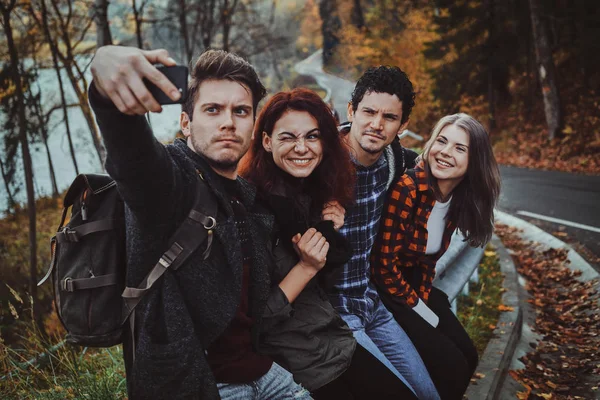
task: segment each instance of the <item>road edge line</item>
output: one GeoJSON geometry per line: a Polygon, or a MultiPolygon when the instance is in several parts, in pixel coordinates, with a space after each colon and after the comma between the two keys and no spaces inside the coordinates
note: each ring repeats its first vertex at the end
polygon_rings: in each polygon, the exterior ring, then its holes
{"type": "Polygon", "coordinates": [[[580,255],[569,245],[557,238],[534,225],[526,221],[496,209],[495,212],[495,218],[497,222],[517,228],[523,231],[518,233],[522,240],[533,242],[552,248],[561,248],[567,250],[569,263],[565,263],[567,267],[572,270],[580,270],[582,274],[578,279],[585,281],[600,278],[600,274],[580,255]]]}

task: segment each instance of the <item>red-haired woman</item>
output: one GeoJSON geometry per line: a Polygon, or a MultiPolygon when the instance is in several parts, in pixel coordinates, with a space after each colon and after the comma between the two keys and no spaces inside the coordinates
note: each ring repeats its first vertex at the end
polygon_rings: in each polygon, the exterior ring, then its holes
{"type": "Polygon", "coordinates": [[[260,351],[269,355],[293,374],[296,381],[311,391],[315,399],[416,399],[411,388],[356,342],[351,331],[330,304],[321,285],[325,283],[327,274],[335,271],[335,266],[345,263],[350,258],[350,251],[344,239],[335,231],[343,225],[344,206],[350,204],[353,198],[353,169],[348,152],[338,135],[335,121],[328,107],[315,92],[305,89],[296,89],[275,94],[263,108],[257,120],[252,144],[240,174],[257,186],[259,195],[275,216],[276,225],[273,246],[274,265],[271,275],[273,289],[262,320],[260,351]]]}

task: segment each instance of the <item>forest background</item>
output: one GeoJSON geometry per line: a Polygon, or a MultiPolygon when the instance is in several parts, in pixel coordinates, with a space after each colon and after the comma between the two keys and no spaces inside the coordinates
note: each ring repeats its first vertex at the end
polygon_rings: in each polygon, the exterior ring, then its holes
{"type": "MultiPolygon", "coordinates": [[[[149,49],[163,47],[183,65],[208,48],[220,48],[238,53],[254,64],[270,93],[300,85],[319,90],[315,81],[294,72],[294,64],[322,48],[325,71],[355,81],[367,67],[382,64],[397,65],[408,73],[418,93],[409,128],[427,137],[434,123],[443,115],[460,111],[472,114],[488,127],[500,163],[597,175],[600,168],[600,3],[595,0],[304,0],[113,0],[0,0],[2,34],[0,41],[0,216],[0,349],[23,347],[22,323],[31,319],[44,337],[61,332],[52,308],[50,284],[39,288],[35,285],[50,261],[49,240],[57,226],[61,205],[61,193],[78,173],[101,172],[104,149],[87,100],[90,61],[97,47],[113,43],[149,49]]],[[[166,142],[177,135],[177,109],[162,118],[152,117],[153,127],[166,142]]]]}

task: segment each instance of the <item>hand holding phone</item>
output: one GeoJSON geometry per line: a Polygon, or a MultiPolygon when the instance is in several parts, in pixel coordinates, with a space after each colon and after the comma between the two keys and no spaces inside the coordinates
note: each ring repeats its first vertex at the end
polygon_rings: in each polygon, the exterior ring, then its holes
{"type": "Polygon", "coordinates": [[[188,67],[179,65],[173,66],[161,66],[156,66],[156,69],[163,74],[174,84],[181,94],[181,97],[176,101],[171,100],[165,93],[154,84],[145,78],[144,83],[156,101],[161,105],[177,104],[181,104],[187,99],[188,77],[188,67]]]}
{"type": "MultiPolygon", "coordinates": [[[[143,115],[150,111],[155,112],[161,112],[161,106],[149,92],[143,80],[145,78],[153,82],[164,90],[173,98],[179,99],[181,95],[177,88],[166,76],[156,69],[154,65],[159,64],[167,66],[175,66],[176,62],[169,55],[165,49],[149,50],[143,50],[134,47],[116,46],[109,45],[100,47],[93,59],[90,67],[93,77],[93,83],[101,97],[112,102],[119,111],[127,115],[143,115]]],[[[185,91],[186,85],[180,85],[181,90],[185,91]]],[[[184,73],[184,77],[188,75],[184,73]]]]}

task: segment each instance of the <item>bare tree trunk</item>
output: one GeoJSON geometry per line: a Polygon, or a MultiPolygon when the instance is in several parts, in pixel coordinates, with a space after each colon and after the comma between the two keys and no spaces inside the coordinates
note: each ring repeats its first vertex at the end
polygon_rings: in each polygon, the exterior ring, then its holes
{"type": "Polygon", "coordinates": [[[238,0],[232,0],[232,3],[228,0],[224,0],[221,15],[221,23],[222,27],[223,39],[222,49],[229,52],[230,40],[230,31],[231,31],[233,15],[238,2],[238,0]]]}
{"type": "Polygon", "coordinates": [[[45,126],[41,127],[42,131],[42,136],[44,144],[46,151],[48,162],[50,178],[52,185],[52,197],[56,200],[59,196],[56,178],[55,172],[48,144],[48,140],[46,128],[45,126]]]}
{"type": "Polygon", "coordinates": [[[8,200],[7,211],[10,211],[15,205],[16,204],[12,195],[9,184],[9,179],[5,170],[4,165],[4,164],[1,158],[0,159],[0,170],[2,175],[7,196],[8,196],[8,200]]]}
{"type": "Polygon", "coordinates": [[[186,64],[189,64],[193,56],[193,48],[189,35],[187,24],[187,15],[186,0],[178,0],[178,14],[180,29],[180,33],[183,39],[184,43],[184,53],[186,57],[186,64]]]}
{"type": "MultiPolygon", "coordinates": [[[[78,66],[74,56],[68,26],[62,18],[61,9],[56,0],[50,0],[52,6],[56,15],[59,20],[58,27],[65,49],[66,55],[59,51],[57,54],[63,65],[73,89],[78,99],[80,107],[90,131],[91,137],[99,158],[101,168],[104,168],[104,163],[106,156],[106,152],[103,145],[90,107],[88,102],[87,91],[88,84],[84,74],[78,66]]],[[[67,3],[68,20],[72,12],[72,7],[71,3],[67,3]]]]}
{"type": "Polygon", "coordinates": [[[202,31],[202,38],[203,46],[205,50],[211,47],[213,32],[214,34],[215,20],[213,12],[215,5],[215,0],[210,0],[208,6],[202,9],[201,23],[200,23],[202,31]]]}
{"type": "Polygon", "coordinates": [[[338,33],[341,28],[341,21],[338,15],[336,0],[320,0],[319,7],[319,11],[322,21],[323,51],[323,65],[328,66],[332,59],[336,48],[339,44],[340,40],[338,36],[338,33]]]}
{"type": "MultiPolygon", "coordinates": [[[[143,42],[141,30],[141,20],[140,11],[137,6],[136,1],[137,0],[132,0],[132,7],[134,15],[134,19],[136,36],[138,48],[143,49],[143,42]]],[[[144,6],[140,7],[141,8],[144,6]]]]}
{"type": "MultiPolygon", "coordinates": [[[[58,61],[53,60],[54,65],[58,78],[59,88],[61,97],[61,101],[63,112],[63,119],[65,126],[69,149],[72,161],[75,169],[76,175],[79,175],[79,171],[73,144],[72,137],[68,115],[68,111],[64,88],[59,66],[58,61]]],[[[53,53],[53,59],[57,56],[53,53]]]]}
{"type": "Polygon", "coordinates": [[[365,22],[362,8],[360,0],[354,0],[353,2],[353,6],[351,14],[351,21],[354,26],[359,29],[361,29],[365,27],[365,22]]]}
{"type": "Polygon", "coordinates": [[[534,79],[536,78],[535,71],[535,64],[533,60],[534,56],[533,55],[533,46],[532,33],[530,28],[529,30],[527,40],[527,98],[525,104],[527,114],[531,114],[535,98],[534,79]]]}
{"type": "Polygon", "coordinates": [[[548,130],[549,139],[553,139],[560,135],[560,131],[562,124],[562,116],[560,98],[556,81],[555,69],[548,37],[546,21],[541,14],[542,10],[538,0],[529,0],[532,28],[540,81],[544,103],[544,108],[548,130]]]}
{"type": "Polygon", "coordinates": [[[33,170],[26,129],[27,123],[25,112],[25,98],[19,71],[19,57],[13,35],[10,16],[16,4],[16,0],[11,0],[7,6],[4,2],[0,2],[0,10],[2,14],[4,31],[6,36],[6,41],[10,58],[12,79],[15,86],[15,92],[18,102],[18,121],[17,121],[21,146],[25,176],[27,196],[27,203],[29,222],[29,270],[30,274],[29,287],[29,293],[35,301],[37,294],[37,251],[36,228],[36,216],[35,197],[33,182],[33,170]]]}
{"type": "MultiPolygon", "coordinates": [[[[50,47],[53,65],[56,73],[59,86],[64,121],[69,148],[72,161],[75,169],[76,175],[79,175],[78,165],[76,159],[68,115],[68,111],[64,86],[57,55],[59,51],[56,43],[51,34],[48,24],[48,14],[45,2],[47,0],[40,0],[41,10],[41,19],[36,18],[38,24],[42,26],[46,40],[50,47]]],[[[36,14],[31,7],[30,9],[30,13],[35,19],[36,14]]]]}
{"type": "Polygon", "coordinates": [[[94,0],[94,18],[96,25],[97,32],[96,33],[96,38],[97,48],[107,45],[111,45],[112,41],[110,29],[108,22],[108,12],[109,0],[94,0]]]}
{"type": "Polygon", "coordinates": [[[42,110],[39,98],[35,98],[29,89],[29,95],[31,96],[33,108],[34,108],[35,116],[38,120],[38,124],[47,156],[50,179],[52,186],[52,195],[53,199],[57,199],[59,196],[55,172],[50,151],[48,144],[48,136],[46,119],[42,110]]]}

